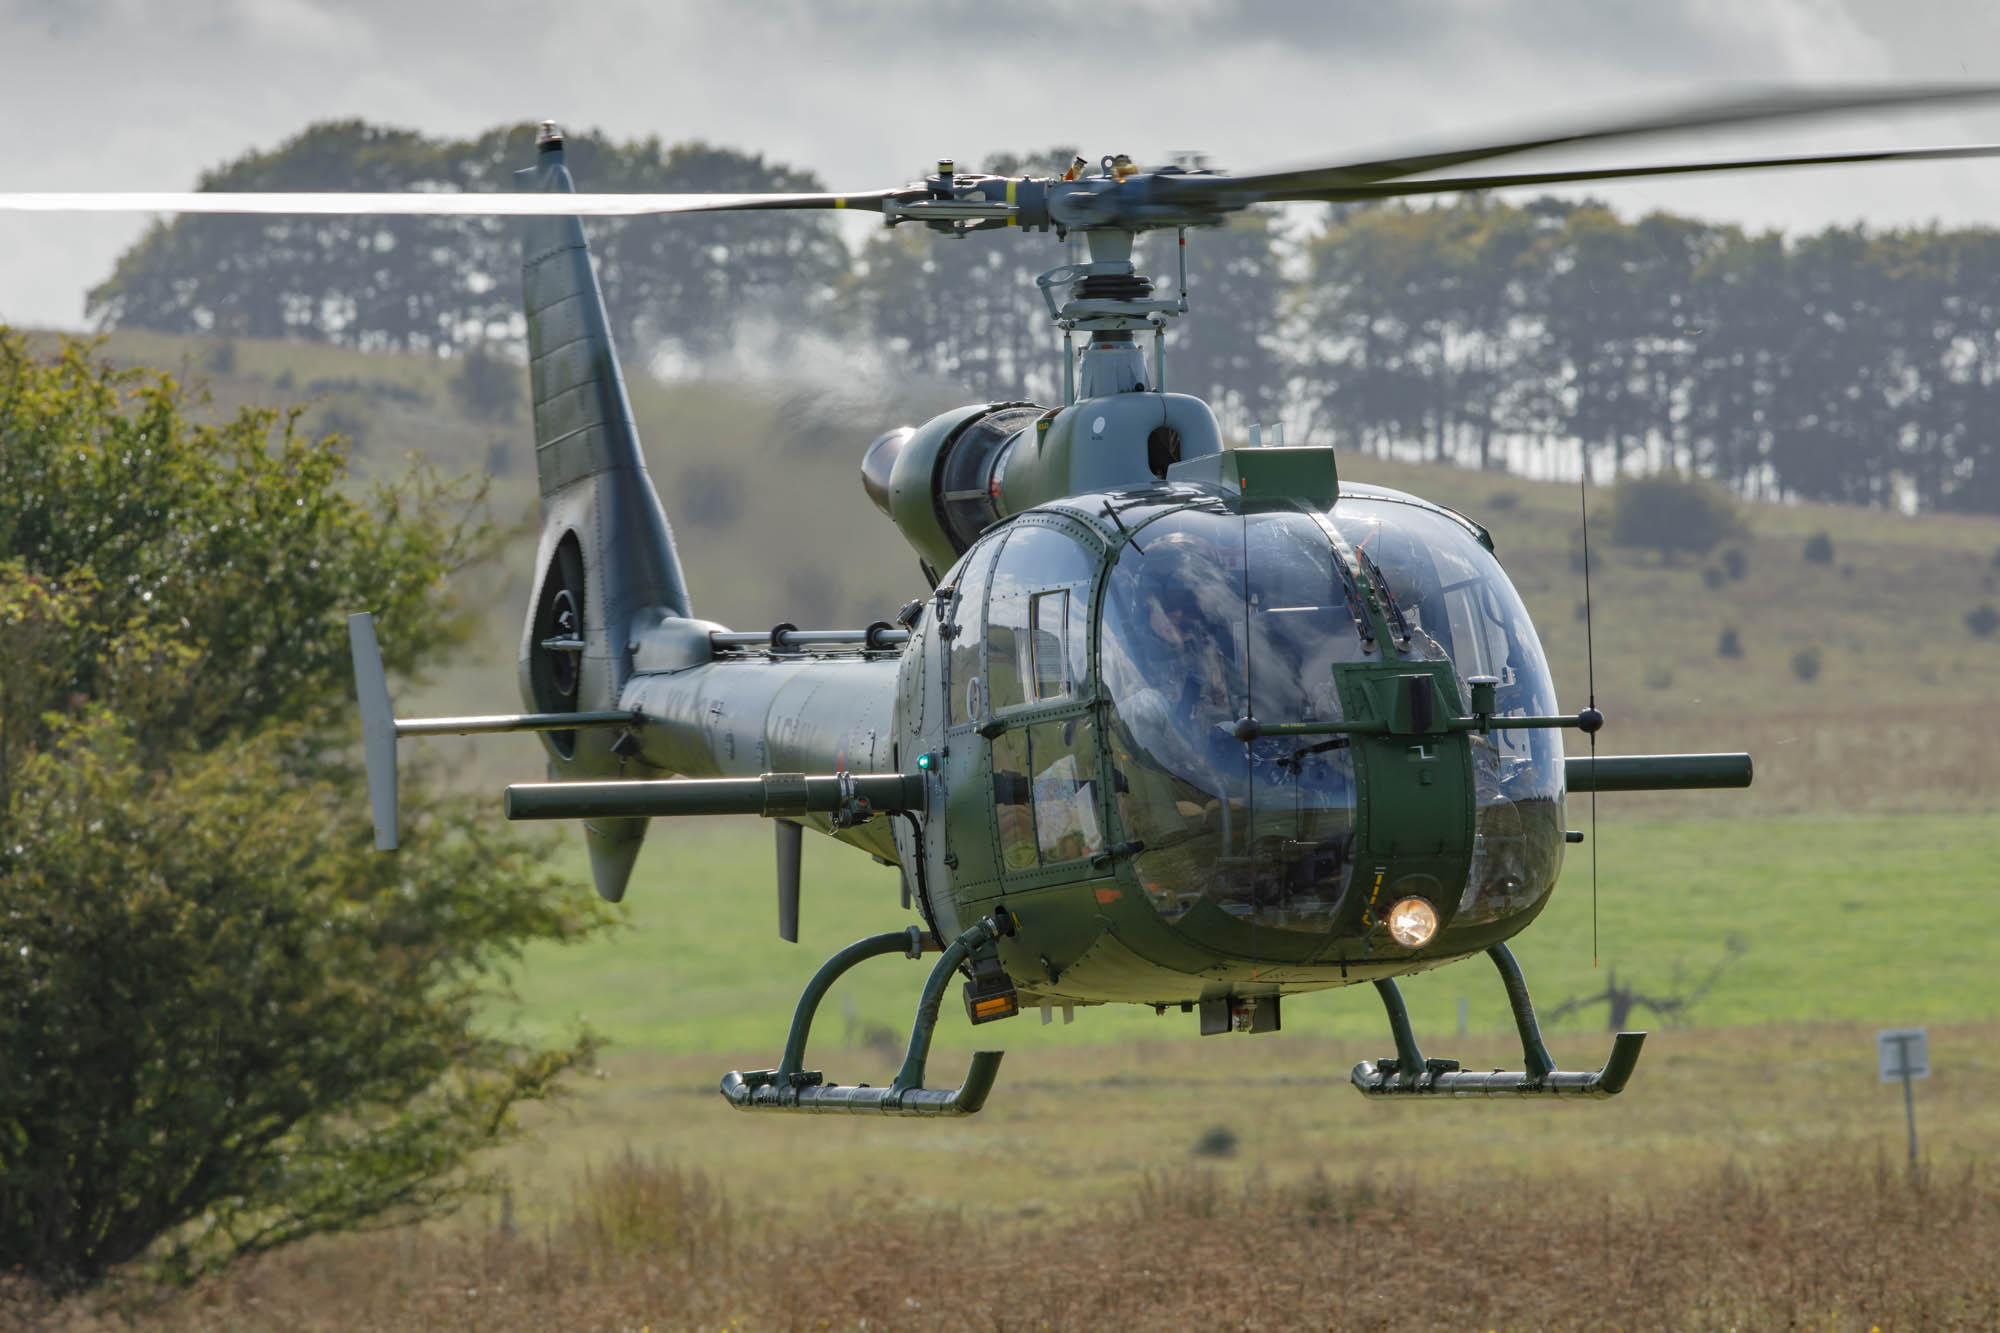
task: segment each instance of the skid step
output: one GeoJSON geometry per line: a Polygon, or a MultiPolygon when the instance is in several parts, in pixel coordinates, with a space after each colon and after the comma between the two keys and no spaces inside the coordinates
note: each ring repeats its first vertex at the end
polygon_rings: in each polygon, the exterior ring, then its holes
{"type": "Polygon", "coordinates": [[[1412,1076],[1406,1075],[1398,1058],[1359,1062],[1353,1069],[1350,1080],[1366,1096],[1533,1097],[1609,1098],[1623,1090],[1633,1073],[1647,1033],[1627,1032],[1616,1035],[1613,1050],[1604,1067],[1597,1072],[1550,1070],[1539,1075],[1524,1071],[1464,1071],[1456,1061],[1432,1059],[1423,1061],[1421,1069],[1412,1076]]]}

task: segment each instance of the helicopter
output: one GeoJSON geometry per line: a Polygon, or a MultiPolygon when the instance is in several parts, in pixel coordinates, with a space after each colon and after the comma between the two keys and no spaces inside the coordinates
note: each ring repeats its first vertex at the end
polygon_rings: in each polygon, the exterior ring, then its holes
{"type": "Polygon", "coordinates": [[[1113,1002],[1193,1014],[1203,1035],[1278,1031],[1285,997],[1368,982],[1383,1002],[1396,1054],[1355,1065],[1350,1081],[1369,1097],[1612,1097],[1632,1078],[1646,1034],[1621,1032],[1601,1069],[1561,1070],[1543,1043],[1525,979],[1506,943],[1547,907],[1575,831],[1565,819],[1569,795],[1747,786],[1749,754],[1598,755],[1596,702],[1563,712],[1536,630],[1481,524],[1418,496],[1341,479],[1334,449],[1317,445],[1233,447],[1201,398],[1170,391],[1166,328],[1187,313],[1187,235],[1259,203],[1346,202],[1687,173],[2000,155],[1996,144],[1472,175],[1438,174],[1518,152],[1826,114],[1995,99],[2000,87],[1957,86],[1764,93],[1605,124],[1418,154],[1254,174],[1078,158],[1059,179],[962,173],[947,159],[915,185],[860,193],[696,196],[577,193],[551,121],[511,194],[0,194],[0,208],[209,212],[518,215],[542,524],[517,662],[523,712],[478,717],[398,718],[393,711],[372,615],[349,619],[376,847],[397,847],[396,746],[402,736],[532,731],[546,749],[551,781],[505,788],[508,819],[581,821],[597,892],[621,901],[652,818],[755,813],[775,822],[778,933],[797,941],[805,831],[831,835],[896,868],[915,924],[863,938],[832,956],[804,987],[777,1067],[725,1075],[719,1091],[740,1110],[927,1116],[977,1113],[995,1085],[1002,1052],[979,1050],[957,1088],[925,1086],[931,1040],[954,977],[971,1024],[1113,1002]],[[770,209],[864,209],[962,241],[1006,226],[1083,240],[1089,259],[1055,266],[1036,280],[1062,344],[1062,401],[973,403],[878,435],[860,457],[862,487],[912,547],[923,582],[893,619],[855,628],[734,629],[697,617],[659,496],[645,466],[581,219],[593,216],[770,209]],[[901,1068],[886,1087],[834,1084],[804,1062],[816,1008],[834,981],[865,959],[934,954],[901,1068]],[[1484,953],[1499,972],[1523,1048],[1520,1070],[1470,1070],[1420,1051],[1396,979],[1484,953]],[[1168,296],[1132,262],[1136,238],[1155,229],[1178,234],[1179,291],[1168,296]],[[1589,738],[1586,755],[1565,753],[1565,730],[1589,738]]]}

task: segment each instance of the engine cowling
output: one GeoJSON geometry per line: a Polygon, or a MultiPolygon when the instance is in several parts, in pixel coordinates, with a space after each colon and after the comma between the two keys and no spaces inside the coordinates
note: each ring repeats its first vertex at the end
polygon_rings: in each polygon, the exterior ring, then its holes
{"type": "Polygon", "coordinates": [[[944,413],[917,427],[898,427],[872,441],[862,459],[863,488],[910,542],[933,583],[991,525],[1063,495],[1122,489],[1164,479],[1172,463],[1221,452],[1220,430],[1206,402],[1192,396],[1136,391],[1080,400],[1062,409],[1021,402],[970,405],[944,413]]]}

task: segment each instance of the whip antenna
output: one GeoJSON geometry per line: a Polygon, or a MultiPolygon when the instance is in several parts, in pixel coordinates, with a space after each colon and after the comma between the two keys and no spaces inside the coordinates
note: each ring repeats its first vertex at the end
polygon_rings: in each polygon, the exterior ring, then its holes
{"type": "Polygon", "coordinates": [[[1588,457],[1586,450],[1579,476],[1579,499],[1582,533],[1585,620],[1586,624],[1587,700],[1586,719],[1595,725],[1586,725],[1584,729],[1589,737],[1591,790],[1590,821],[1593,968],[1597,968],[1599,953],[1597,819],[1598,786],[1596,764],[1596,733],[1602,724],[1602,717],[1596,708],[1594,688],[1594,636],[1593,632],[1587,504],[1588,457]]]}

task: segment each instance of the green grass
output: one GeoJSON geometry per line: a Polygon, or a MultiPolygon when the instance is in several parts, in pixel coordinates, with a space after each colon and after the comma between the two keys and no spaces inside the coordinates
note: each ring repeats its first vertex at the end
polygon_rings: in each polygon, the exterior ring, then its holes
{"type": "MultiPolygon", "coordinates": [[[[1601,822],[1599,904],[1600,966],[1592,968],[1589,847],[1574,848],[1551,906],[1513,945],[1542,1010],[1599,991],[1610,974],[1655,996],[1685,990],[1743,946],[1689,1017],[1701,1026],[1834,1021],[1889,1025],[2000,1019],[1992,956],[2000,909],[1990,887],[2000,856],[2000,821],[1968,815],[1757,818],[1726,821],[1636,821],[1607,810],[1601,822]]],[[[777,940],[770,827],[751,821],[656,822],[628,893],[629,926],[590,944],[534,949],[515,971],[519,1000],[496,1008],[495,1021],[529,1035],[553,1035],[582,1021],[633,1052],[709,1052],[759,1068],[775,1063],[798,991],[821,960],[855,937],[903,926],[895,873],[828,839],[808,838],[801,944],[777,940]]],[[[1025,1054],[1055,1046],[1197,1041],[1193,1017],[1130,1006],[1078,1008],[1073,1025],[1042,1026],[1034,1012],[973,1033],[952,992],[938,1045],[957,1052],[990,1042],[1025,1054]]],[[[925,966],[895,957],[862,964],[822,1005],[817,1044],[837,1080],[843,1048],[905,1038],[925,966]]],[[[1496,973],[1476,958],[1404,982],[1420,1039],[1449,1046],[1462,995],[1473,1034],[1512,1030],[1496,973]]],[[[1301,1036],[1375,1039],[1389,1054],[1379,1002],[1368,986],[1289,998],[1284,1031],[1301,1036]]],[[[1602,1005],[1551,1028],[1558,1056],[1575,1065],[1602,1059],[1602,1005]]],[[[1660,1019],[1641,1011],[1636,1024],[1658,1028],[1660,1019]]],[[[565,852],[582,875],[580,845],[565,852]]]]}

